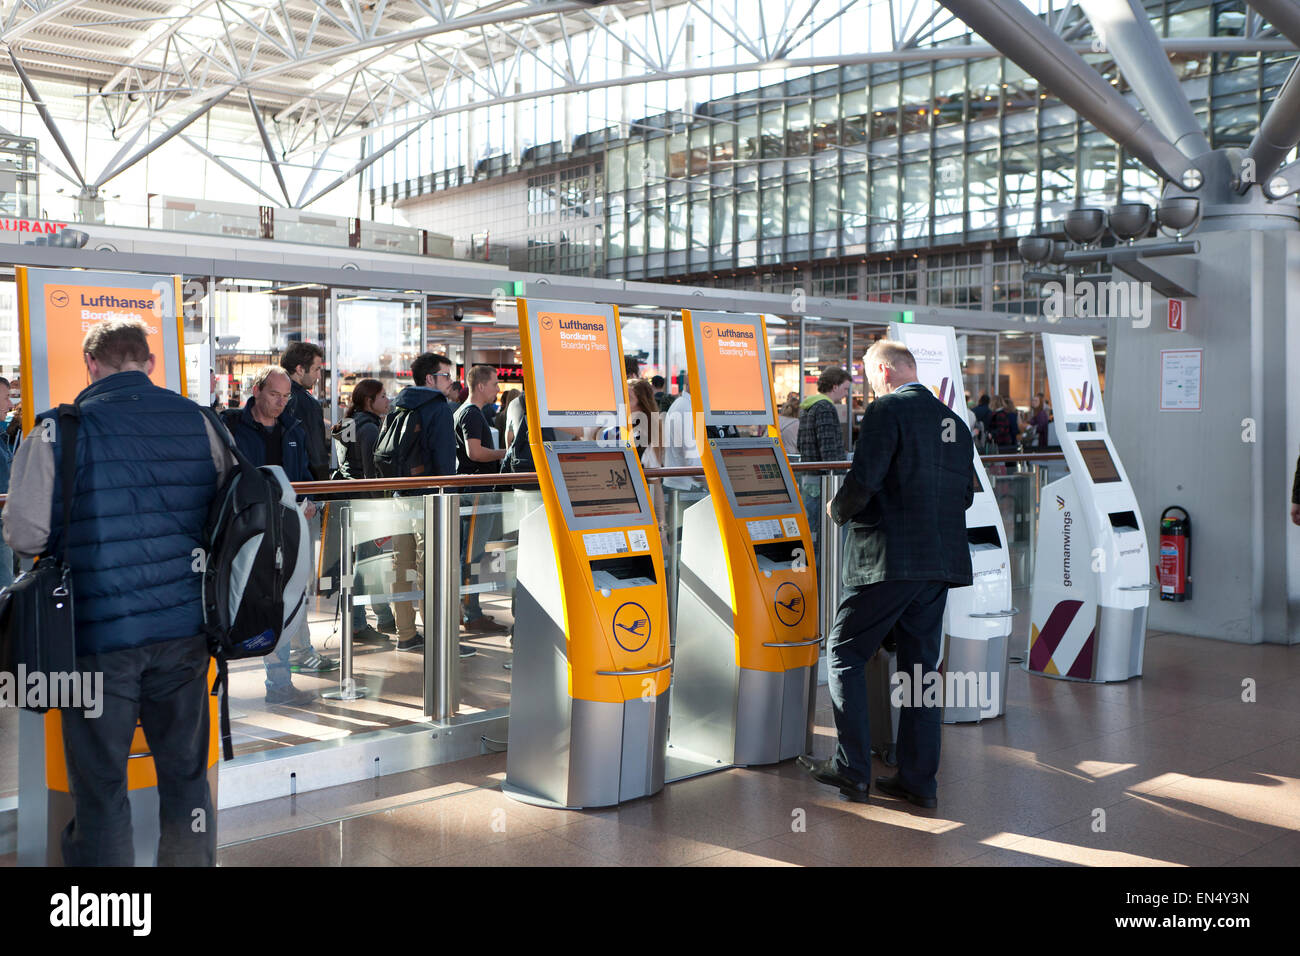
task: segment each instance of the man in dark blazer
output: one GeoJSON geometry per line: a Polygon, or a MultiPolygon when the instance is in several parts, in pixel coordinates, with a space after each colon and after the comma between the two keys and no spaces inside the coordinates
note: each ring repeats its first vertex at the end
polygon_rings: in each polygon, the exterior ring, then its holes
{"type": "MultiPolygon", "coordinates": [[[[828,642],[829,682],[838,741],[835,757],[821,762],[802,756],[799,761],[817,781],[837,787],[856,802],[867,802],[871,764],[865,673],[868,662],[892,630],[897,644],[898,670],[914,681],[914,666],[919,664],[922,675],[938,670],[947,588],[973,583],[964,512],[973,500],[972,472],[973,442],[963,414],[954,413],[917,379],[915,359],[903,344],[883,339],[872,346],[864,358],[865,373],[877,397],[865,412],[851,470],[827,510],[836,523],[850,527],[842,564],[844,592],[828,642]]],[[[927,808],[937,806],[936,783],[940,747],[941,707],[912,707],[909,694],[900,715],[897,748],[899,773],[875,780],[878,791],[927,808]]]]}

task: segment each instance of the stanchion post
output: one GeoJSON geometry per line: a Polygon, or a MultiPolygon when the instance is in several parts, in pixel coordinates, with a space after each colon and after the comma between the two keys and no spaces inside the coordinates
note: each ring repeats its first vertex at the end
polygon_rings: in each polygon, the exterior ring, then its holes
{"type": "Polygon", "coordinates": [[[424,555],[424,601],[426,632],[425,661],[425,693],[426,713],[438,721],[453,717],[458,707],[458,687],[460,596],[460,495],[456,494],[424,495],[425,550],[424,555]]]}
{"type": "Polygon", "coordinates": [[[351,502],[339,502],[338,515],[340,532],[339,581],[339,602],[341,645],[341,654],[338,690],[321,694],[326,699],[348,701],[357,699],[365,696],[365,689],[358,686],[354,676],[353,632],[352,614],[354,583],[354,547],[351,502]]]}

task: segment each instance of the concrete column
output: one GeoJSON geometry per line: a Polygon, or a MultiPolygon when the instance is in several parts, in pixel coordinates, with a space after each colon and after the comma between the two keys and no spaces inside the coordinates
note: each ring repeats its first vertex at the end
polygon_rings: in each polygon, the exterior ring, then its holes
{"type": "Polygon", "coordinates": [[[1291,484],[1300,443],[1300,377],[1287,372],[1300,366],[1300,233],[1293,230],[1214,231],[1200,234],[1199,296],[1185,300],[1185,332],[1167,331],[1165,298],[1152,293],[1150,326],[1138,329],[1130,317],[1109,320],[1105,406],[1111,433],[1140,505],[1154,561],[1158,559],[1159,514],[1168,505],[1184,506],[1191,514],[1191,600],[1185,603],[1161,602],[1153,591],[1148,625],[1154,629],[1245,643],[1300,643],[1300,528],[1289,522],[1291,484]],[[1204,349],[1201,411],[1160,411],[1161,350],[1204,349]]]}

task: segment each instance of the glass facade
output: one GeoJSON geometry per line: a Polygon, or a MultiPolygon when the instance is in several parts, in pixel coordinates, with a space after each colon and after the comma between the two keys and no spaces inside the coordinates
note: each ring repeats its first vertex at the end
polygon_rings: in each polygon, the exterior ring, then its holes
{"type": "MultiPolygon", "coordinates": [[[[1017,237],[1053,229],[1072,206],[1158,200],[1159,179],[1014,64],[1002,58],[952,58],[912,62],[878,62],[818,70],[785,70],[779,83],[767,79],[777,71],[725,72],[699,79],[682,97],[671,82],[574,95],[577,111],[537,107],[529,136],[546,146],[517,149],[519,168],[530,170],[529,191],[563,185],[546,164],[566,155],[592,169],[593,246],[556,228],[529,241],[529,268],[640,280],[669,279],[758,290],[773,288],[771,276],[792,271],[808,293],[1039,314],[1036,288],[1026,285],[1013,248],[1017,237]]],[[[1214,147],[1246,146],[1295,59],[1295,53],[1178,53],[1169,57],[1195,112],[1202,117],[1214,147]]],[[[1156,31],[1167,38],[1245,35],[1247,18],[1244,0],[1144,0],[1156,31]]],[[[862,31],[844,36],[856,21],[839,20],[800,52],[833,56],[881,49],[894,30],[886,0],[867,0],[848,5],[862,31]]],[[[734,0],[703,0],[692,8],[707,15],[710,27],[695,22],[696,53],[712,41],[713,51],[696,59],[717,67],[736,62],[735,38],[715,28],[743,15],[734,0]]],[[[675,12],[629,16],[624,29],[650,43],[678,26],[675,12]]],[[[462,163],[455,174],[420,175],[414,194],[489,174],[492,165],[462,163]]],[[[918,43],[921,48],[981,42],[955,20],[918,43]]],[[[1072,40],[1086,41],[1093,33],[1078,10],[1029,1],[1029,8],[1077,19],[1065,25],[1072,40]]],[[[1129,91],[1111,56],[1103,52],[1083,56],[1121,92],[1129,91]]],[[[413,194],[376,170],[374,198],[413,194]]],[[[562,202],[555,195],[529,202],[529,215],[559,216],[562,202]]],[[[509,130],[498,123],[505,138],[490,147],[509,162],[509,130]]],[[[809,10],[813,24],[827,14],[809,10]]]]}

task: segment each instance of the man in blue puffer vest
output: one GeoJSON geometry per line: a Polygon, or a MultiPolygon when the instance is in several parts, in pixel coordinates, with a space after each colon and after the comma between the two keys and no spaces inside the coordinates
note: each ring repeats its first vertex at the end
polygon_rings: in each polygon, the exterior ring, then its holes
{"type": "Polygon", "coordinates": [[[126,764],[138,719],[157,769],[161,831],[158,854],[159,865],[213,865],[215,858],[216,825],[207,778],[209,731],[207,642],[203,634],[201,577],[194,565],[212,500],[233,463],[224,440],[191,400],[149,382],[154,365],[144,326],[136,321],[107,321],[92,327],[81,347],[92,384],[76,396],[81,418],[76,444],[76,477],[67,543],[62,542],[63,496],[60,441],[45,440],[44,419],[57,419],[57,410],[44,411],[16,455],[3,519],[5,537],[14,551],[24,556],[64,552],[73,574],[78,669],[103,675],[104,697],[102,714],[67,708],[62,711],[64,747],[76,813],[62,837],[64,863],[71,866],[133,865],[134,855],[126,764]]]}
{"type": "MultiPolygon", "coordinates": [[[[252,389],[253,395],[242,409],[232,409],[222,413],[222,421],[230,431],[240,452],[255,466],[280,465],[291,482],[312,481],[304,428],[289,408],[291,381],[282,368],[267,365],[255,375],[252,389]]],[[[307,620],[304,614],[295,633],[283,636],[274,653],[263,658],[266,668],[266,703],[274,705],[304,706],[315,699],[311,693],[294,687],[290,677],[290,668],[319,673],[338,667],[337,661],[318,654],[311,645],[307,620]]],[[[303,500],[304,515],[309,522],[316,512],[315,502],[303,500]]]]}

